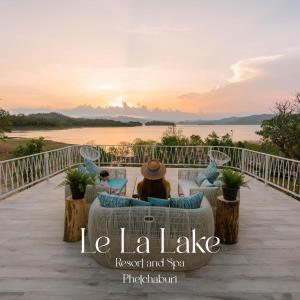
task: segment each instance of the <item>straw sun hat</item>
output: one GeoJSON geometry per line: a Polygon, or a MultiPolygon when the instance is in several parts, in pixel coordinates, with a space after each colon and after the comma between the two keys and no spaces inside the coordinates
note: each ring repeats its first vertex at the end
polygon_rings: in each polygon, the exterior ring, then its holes
{"type": "Polygon", "coordinates": [[[151,160],[141,166],[141,172],[144,177],[145,178],[151,180],[155,180],[163,178],[166,173],[166,168],[160,161],[156,160],[151,160]]]}

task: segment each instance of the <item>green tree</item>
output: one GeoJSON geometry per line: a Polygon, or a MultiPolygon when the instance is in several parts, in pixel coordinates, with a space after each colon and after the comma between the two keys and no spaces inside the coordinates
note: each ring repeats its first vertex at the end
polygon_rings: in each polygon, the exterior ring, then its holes
{"type": "Polygon", "coordinates": [[[188,138],[184,136],[181,130],[177,129],[177,127],[175,126],[169,126],[165,131],[161,140],[162,145],[169,146],[181,146],[188,145],[188,138]]]}
{"type": "Polygon", "coordinates": [[[202,140],[200,135],[193,135],[195,134],[191,135],[189,138],[189,142],[188,140],[189,145],[194,146],[203,145],[203,140],[202,140]]]}
{"type": "Polygon", "coordinates": [[[300,94],[297,94],[295,99],[276,103],[275,108],[275,116],[271,119],[263,121],[261,125],[261,130],[256,133],[262,136],[264,142],[271,143],[278,147],[283,154],[284,155],[290,158],[300,159],[300,94]]]}
{"type": "Polygon", "coordinates": [[[4,110],[5,109],[0,108],[0,135],[4,135],[5,132],[9,132],[12,124],[11,122],[11,118],[9,112],[4,110]]]}
{"type": "Polygon", "coordinates": [[[209,146],[234,146],[234,144],[232,140],[231,135],[228,133],[222,136],[218,136],[218,134],[214,131],[212,131],[207,137],[205,140],[205,144],[209,146]]]}

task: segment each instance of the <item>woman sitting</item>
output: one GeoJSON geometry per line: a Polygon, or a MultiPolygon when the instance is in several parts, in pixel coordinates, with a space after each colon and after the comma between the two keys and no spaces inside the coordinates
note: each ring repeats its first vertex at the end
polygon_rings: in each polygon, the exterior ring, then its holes
{"type": "Polygon", "coordinates": [[[162,163],[157,160],[150,160],[149,162],[144,164],[141,168],[141,172],[144,178],[139,184],[138,182],[137,190],[139,198],[147,201],[147,197],[154,197],[164,199],[170,198],[170,183],[164,178],[166,171],[166,167],[162,163]]]}

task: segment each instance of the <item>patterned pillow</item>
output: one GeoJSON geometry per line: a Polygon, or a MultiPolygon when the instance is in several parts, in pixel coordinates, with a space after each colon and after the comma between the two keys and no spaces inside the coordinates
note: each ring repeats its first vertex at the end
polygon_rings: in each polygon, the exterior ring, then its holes
{"type": "Polygon", "coordinates": [[[130,201],[130,205],[133,206],[152,206],[152,204],[146,201],[141,200],[137,199],[131,199],[130,201]]]}
{"type": "Polygon", "coordinates": [[[110,208],[115,207],[128,207],[130,204],[130,198],[109,194],[105,192],[98,192],[97,194],[97,198],[98,198],[102,207],[106,207],[110,208]]]}
{"type": "Polygon", "coordinates": [[[100,169],[92,160],[86,159],[84,161],[87,171],[91,174],[97,176],[99,176],[100,172],[100,169]]]}
{"type": "Polygon", "coordinates": [[[195,209],[200,207],[204,195],[203,192],[198,192],[200,193],[197,193],[187,197],[181,197],[171,198],[171,202],[170,207],[188,209],[195,209]]]}
{"type": "Polygon", "coordinates": [[[203,172],[199,172],[195,180],[196,184],[200,186],[201,186],[202,183],[206,180],[207,180],[206,174],[203,172]]]}
{"type": "Polygon", "coordinates": [[[153,206],[164,207],[169,207],[170,205],[170,200],[168,199],[164,199],[152,197],[148,197],[148,202],[150,202],[153,206]]]}
{"type": "Polygon", "coordinates": [[[217,169],[217,165],[215,161],[211,161],[207,168],[204,172],[209,182],[212,183],[218,178],[219,174],[218,170],[217,169]]]}
{"type": "Polygon", "coordinates": [[[84,165],[80,164],[78,167],[78,172],[82,174],[84,174],[88,172],[84,165]]]}

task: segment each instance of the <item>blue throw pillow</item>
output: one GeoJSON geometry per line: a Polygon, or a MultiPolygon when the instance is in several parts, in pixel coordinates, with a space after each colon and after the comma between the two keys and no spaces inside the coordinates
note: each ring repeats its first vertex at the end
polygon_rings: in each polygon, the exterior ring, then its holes
{"type": "Polygon", "coordinates": [[[84,161],[87,171],[91,174],[97,176],[99,176],[100,172],[100,169],[92,160],[86,159],[84,161]]]}
{"type": "Polygon", "coordinates": [[[97,198],[98,198],[102,207],[106,207],[110,208],[115,207],[128,207],[130,204],[130,198],[109,194],[105,192],[98,192],[97,194],[97,198]]]}
{"type": "Polygon", "coordinates": [[[169,207],[170,205],[170,200],[168,199],[163,199],[152,197],[148,197],[148,202],[150,202],[153,206],[164,207],[169,207]]]}
{"type": "Polygon", "coordinates": [[[88,172],[85,167],[84,165],[80,164],[78,167],[78,172],[82,174],[84,174],[88,172]]]}
{"type": "Polygon", "coordinates": [[[133,206],[152,206],[152,204],[146,201],[141,200],[137,199],[131,199],[130,201],[130,205],[133,206]]]}
{"type": "Polygon", "coordinates": [[[196,179],[195,180],[195,181],[198,186],[202,186],[201,185],[205,180],[207,180],[206,174],[203,172],[199,172],[196,179]]]}
{"type": "Polygon", "coordinates": [[[171,205],[169,206],[176,208],[191,209],[195,209],[200,207],[202,200],[204,195],[203,192],[198,192],[200,193],[197,193],[187,197],[181,197],[171,198],[171,205]]]}
{"type": "Polygon", "coordinates": [[[217,169],[217,165],[215,161],[211,161],[207,168],[204,172],[209,182],[212,183],[218,178],[219,174],[218,170],[217,169]]]}

